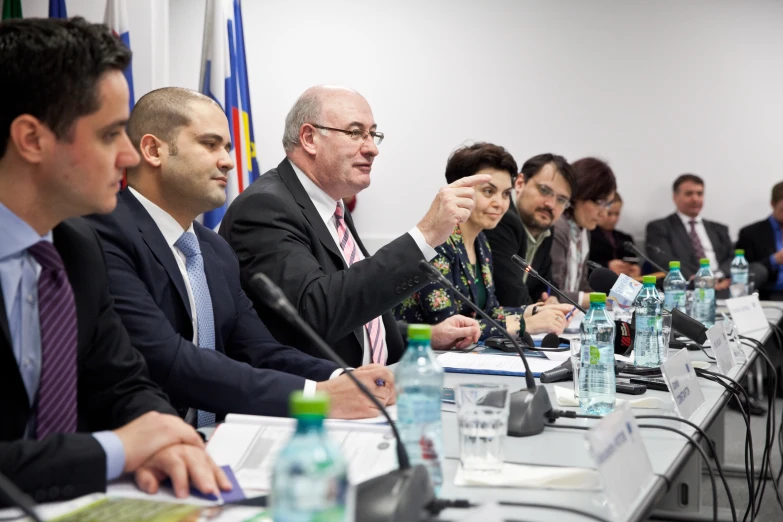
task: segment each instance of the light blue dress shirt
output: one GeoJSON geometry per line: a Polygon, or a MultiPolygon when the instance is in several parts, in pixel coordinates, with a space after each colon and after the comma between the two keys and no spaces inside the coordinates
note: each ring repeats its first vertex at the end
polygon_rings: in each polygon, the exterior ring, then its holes
{"type": "MultiPolygon", "coordinates": [[[[783,239],[781,236],[781,227],[777,220],[772,215],[768,218],[775,236],[776,252],[783,249],[783,239]]],[[[773,290],[779,291],[783,289],[783,270],[779,264],[775,261],[775,253],[769,256],[769,262],[772,267],[778,270],[778,274],[777,279],[772,286],[773,290]]]]}
{"type": "MultiPolygon", "coordinates": [[[[52,242],[51,231],[42,237],[29,225],[0,203],[0,281],[11,337],[11,344],[27,393],[30,405],[34,406],[40,381],[41,365],[41,344],[37,285],[41,267],[26,250],[41,240],[52,242]]],[[[125,463],[125,453],[120,439],[111,431],[92,433],[107,454],[106,471],[107,481],[116,478],[122,473],[125,463]]],[[[35,411],[25,429],[25,438],[33,438],[35,431],[35,411]]]]}

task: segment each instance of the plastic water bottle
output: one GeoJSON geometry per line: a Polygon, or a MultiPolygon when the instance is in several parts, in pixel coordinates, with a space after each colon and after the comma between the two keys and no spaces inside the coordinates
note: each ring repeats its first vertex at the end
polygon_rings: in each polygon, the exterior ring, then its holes
{"type": "Polygon", "coordinates": [[[581,333],[581,350],[579,374],[579,402],[581,410],[587,414],[604,415],[611,412],[615,406],[616,384],[614,350],[615,324],[606,311],[606,293],[590,293],[590,308],[582,321],[580,329],[581,333]]]}
{"type": "Polygon", "coordinates": [[[431,329],[429,325],[409,324],[408,329],[408,346],[395,371],[395,385],[397,393],[397,427],[410,459],[412,465],[423,464],[428,470],[434,488],[437,493],[443,481],[443,441],[441,417],[441,402],[444,371],[433,355],[430,344],[431,329]]]}
{"type": "Polygon", "coordinates": [[[737,296],[748,295],[749,271],[749,265],[745,257],[745,252],[742,248],[735,250],[735,257],[731,264],[730,273],[731,271],[731,283],[732,289],[736,288],[735,285],[744,285],[744,289],[740,288],[737,296]]]}
{"type": "Polygon", "coordinates": [[[716,311],[715,288],[715,279],[710,267],[710,260],[703,257],[700,261],[700,268],[696,273],[694,282],[695,286],[693,297],[692,310],[691,316],[702,323],[708,328],[714,326],[716,311]]]}
{"type": "Polygon", "coordinates": [[[686,307],[686,299],[687,281],[682,274],[680,268],[681,265],[679,261],[670,261],[669,266],[669,272],[665,278],[663,283],[664,293],[664,308],[671,312],[676,308],[682,312],[687,314],[686,307]]]}
{"type": "Polygon", "coordinates": [[[305,397],[301,390],[292,394],[290,402],[291,415],[297,419],[296,432],[279,454],[273,468],[271,503],[274,522],[342,522],[347,519],[346,498],[348,490],[347,465],[339,449],[328,438],[323,423],[328,411],[328,396],[319,392],[311,397],[305,397]]]}
{"type": "Polygon", "coordinates": [[[636,366],[647,367],[658,367],[663,361],[663,351],[661,346],[662,310],[662,303],[655,287],[656,281],[656,276],[644,276],[642,289],[637,296],[634,302],[636,317],[635,316],[634,362],[636,366]]]}

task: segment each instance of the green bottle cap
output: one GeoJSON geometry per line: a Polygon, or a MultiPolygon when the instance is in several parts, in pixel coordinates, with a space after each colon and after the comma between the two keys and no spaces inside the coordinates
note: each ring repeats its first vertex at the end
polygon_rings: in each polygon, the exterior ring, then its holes
{"type": "Polygon", "coordinates": [[[431,338],[431,326],[427,324],[408,324],[408,340],[429,341],[431,338]]]}
{"type": "Polygon", "coordinates": [[[311,396],[305,396],[303,391],[296,391],[291,394],[289,403],[291,415],[294,417],[306,416],[304,415],[326,417],[329,409],[329,396],[322,392],[317,392],[311,396]]]}
{"type": "Polygon", "coordinates": [[[643,281],[642,281],[644,285],[655,285],[657,280],[655,275],[646,275],[644,276],[643,277],[643,281]]]}
{"type": "Polygon", "coordinates": [[[744,256],[745,252],[745,250],[743,249],[739,249],[735,250],[735,255],[740,255],[744,256]]]}
{"type": "Polygon", "coordinates": [[[701,258],[700,261],[700,266],[709,266],[710,264],[710,262],[708,258],[701,258]]]}
{"type": "Polygon", "coordinates": [[[593,292],[589,295],[590,299],[590,303],[605,303],[606,301],[606,293],[593,292]]]}
{"type": "Polygon", "coordinates": [[[670,261],[669,264],[669,268],[672,269],[680,269],[681,265],[680,261],[670,261]]]}

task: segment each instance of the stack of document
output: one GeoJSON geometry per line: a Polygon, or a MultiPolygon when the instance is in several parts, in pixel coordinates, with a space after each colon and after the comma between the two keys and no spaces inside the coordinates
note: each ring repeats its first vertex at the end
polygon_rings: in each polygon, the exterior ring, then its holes
{"type": "MultiPolygon", "coordinates": [[[[454,353],[448,352],[440,355],[436,358],[446,372],[496,375],[525,376],[525,369],[522,360],[517,356],[476,353],[454,353]]],[[[562,360],[554,360],[547,358],[529,357],[528,363],[534,376],[538,377],[540,373],[554,368],[561,364],[562,360]]]]}

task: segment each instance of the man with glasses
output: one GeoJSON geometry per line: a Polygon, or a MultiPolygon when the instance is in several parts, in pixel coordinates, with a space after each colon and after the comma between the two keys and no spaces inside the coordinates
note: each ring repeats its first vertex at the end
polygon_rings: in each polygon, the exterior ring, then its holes
{"type": "MultiPolygon", "coordinates": [[[[398,361],[404,350],[404,336],[390,309],[428,283],[427,275],[418,267],[420,261],[435,258],[435,248],[447,239],[457,224],[466,221],[475,204],[474,185],[488,181],[488,176],[480,175],[464,178],[441,189],[423,219],[416,226],[369,257],[341,200],[369,187],[372,165],[384,136],[377,131],[371,108],[365,99],[354,91],[339,87],[317,86],[307,90],[297,101],[286,118],[283,142],[287,157],[277,167],[261,176],[232,203],[223,219],[219,233],[231,244],[239,259],[245,290],[260,314],[271,314],[261,295],[248,282],[255,273],[264,273],[277,283],[302,316],[349,365],[357,367],[367,363],[388,364],[398,361]]],[[[476,320],[456,315],[433,327],[434,348],[463,347],[477,340],[480,333],[476,320]]],[[[277,340],[322,357],[303,334],[279,320],[267,323],[277,340]]]]}
{"type": "MultiPolygon", "coordinates": [[[[534,269],[546,279],[551,281],[552,263],[550,252],[552,245],[552,228],[566,208],[570,207],[570,199],[576,185],[573,169],[563,156],[546,153],[532,157],[525,162],[515,183],[515,206],[510,207],[496,229],[484,231],[489,240],[493,255],[497,297],[502,306],[521,306],[540,301],[556,304],[557,300],[544,284],[521,270],[510,258],[516,254],[530,262],[534,269]]],[[[534,329],[538,322],[544,322],[539,326],[546,327],[547,314],[537,313],[526,320],[528,329],[534,329]]]]}

